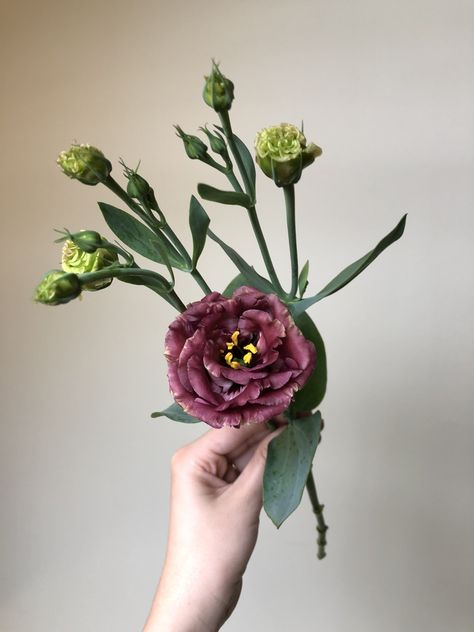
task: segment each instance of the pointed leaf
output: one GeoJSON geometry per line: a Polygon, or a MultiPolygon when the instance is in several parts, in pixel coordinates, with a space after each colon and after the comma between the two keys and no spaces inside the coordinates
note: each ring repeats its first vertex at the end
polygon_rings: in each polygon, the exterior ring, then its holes
{"type": "Polygon", "coordinates": [[[266,279],[257,273],[254,268],[247,263],[234,249],[229,246],[218,237],[212,231],[208,230],[209,237],[219,244],[240,271],[248,285],[262,292],[276,294],[276,292],[271,283],[266,279]]]}
{"type": "Polygon", "coordinates": [[[248,208],[251,206],[251,200],[247,194],[233,191],[223,191],[203,183],[199,183],[197,187],[199,195],[204,199],[210,201],[228,205],[236,205],[248,208]]]}
{"type": "Polygon", "coordinates": [[[301,331],[306,339],[310,340],[314,344],[316,351],[316,362],[315,367],[310,377],[303,388],[295,393],[291,409],[292,413],[312,410],[320,405],[324,397],[326,391],[327,377],[327,365],[325,348],[323,340],[319,332],[311,318],[305,312],[295,317],[295,323],[301,331]]]}
{"type": "Polygon", "coordinates": [[[202,421],[185,413],[183,409],[176,403],[174,403],[164,410],[159,412],[155,412],[151,413],[151,417],[154,418],[165,416],[174,421],[185,423],[198,423],[202,421]]]}
{"type": "Polygon", "coordinates": [[[239,273],[227,286],[222,293],[223,296],[227,297],[231,297],[235,290],[242,286],[246,285],[246,280],[243,274],[239,273]]]}
{"type": "Polygon", "coordinates": [[[263,503],[265,511],[278,529],[284,521],[299,505],[311,467],[316,448],[318,444],[321,424],[321,416],[318,410],[314,415],[301,419],[293,420],[281,434],[271,441],[269,445],[264,475],[263,492],[263,503]]]}
{"type": "Polygon", "coordinates": [[[308,259],[301,270],[298,280],[298,284],[299,294],[302,298],[307,288],[308,283],[309,263],[308,259]]]}
{"type": "Polygon", "coordinates": [[[255,202],[255,196],[256,174],[255,165],[254,160],[250,152],[245,144],[233,133],[233,139],[237,150],[239,154],[252,187],[251,193],[253,198],[252,202],[255,202]]]}
{"type": "Polygon", "coordinates": [[[117,272],[116,276],[120,281],[137,285],[143,285],[152,289],[161,294],[169,294],[169,293],[173,286],[167,279],[162,276],[157,274],[157,278],[146,275],[140,274],[140,269],[137,269],[136,274],[130,275],[121,275],[117,272]]]}
{"type": "Polygon", "coordinates": [[[376,245],[374,249],[347,267],[341,272],[327,285],[318,293],[311,297],[302,300],[291,305],[291,310],[294,315],[302,313],[310,306],[329,295],[339,290],[361,273],[365,268],[377,258],[379,254],[403,235],[406,221],[406,213],[395,228],[388,234],[376,245]]]}
{"type": "Polygon", "coordinates": [[[111,205],[99,201],[99,205],[105,220],[109,227],[122,242],[139,254],[151,260],[164,265],[168,265],[161,253],[163,250],[167,253],[169,262],[174,267],[183,270],[187,269],[186,263],[174,247],[162,236],[158,236],[138,220],[126,212],[111,205]]]}
{"type": "Polygon", "coordinates": [[[191,196],[189,212],[189,223],[193,240],[193,254],[192,261],[193,269],[195,269],[198,260],[203,250],[206,241],[207,231],[210,221],[209,217],[205,210],[195,196],[191,196]]]}

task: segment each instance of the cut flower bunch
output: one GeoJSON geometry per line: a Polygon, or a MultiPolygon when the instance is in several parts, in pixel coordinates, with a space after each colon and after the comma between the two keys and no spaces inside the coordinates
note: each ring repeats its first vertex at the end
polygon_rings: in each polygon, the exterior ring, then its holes
{"type": "Polygon", "coordinates": [[[189,158],[203,162],[220,173],[228,185],[221,189],[203,183],[197,184],[198,197],[190,197],[189,220],[193,248],[190,253],[172,228],[150,184],[135,170],[120,161],[126,184],[123,188],[112,176],[112,164],[100,150],[87,144],[75,144],[59,155],[58,164],[67,176],[89,186],[104,185],[121,199],[121,208],[99,201],[99,207],[109,229],[120,240],[112,242],[95,230],[60,231],[63,244],[61,268],[47,272],[35,290],[35,300],[46,305],[66,304],[85,292],[103,291],[115,280],[148,287],[179,312],[166,333],[165,344],[169,385],[175,401],[166,409],[151,415],[186,423],[203,422],[215,428],[234,427],[237,433],[244,424],[261,423],[274,424],[276,418],[285,420],[285,428],[269,445],[263,485],[263,509],[278,528],[297,507],[306,488],[317,520],[319,558],[325,557],[327,527],[311,471],[323,424],[319,407],[325,395],[327,377],[325,348],[321,335],[306,310],[343,287],[363,271],[386,248],[403,235],[406,215],[373,249],[340,272],[315,295],[307,297],[309,262],[300,267],[296,234],[295,185],[323,151],[312,142],[308,143],[302,130],[286,122],[258,131],[255,141],[255,158],[233,130],[229,114],[234,98],[234,86],[213,61],[211,72],[205,79],[203,99],[220,119],[212,128],[201,126],[202,137],[186,133],[179,125],[175,128],[189,158]],[[289,247],[291,287],[285,290],[278,277],[256,212],[256,164],[283,192],[289,247]],[[210,229],[211,221],[201,201],[211,201],[246,211],[266,269],[262,275],[233,248],[210,229]],[[236,275],[222,291],[212,290],[197,267],[208,238],[217,243],[236,268],[236,275]],[[192,275],[204,297],[187,305],[176,291],[175,270],[192,275]],[[133,252],[161,266],[160,272],[137,265],[133,252]]]}

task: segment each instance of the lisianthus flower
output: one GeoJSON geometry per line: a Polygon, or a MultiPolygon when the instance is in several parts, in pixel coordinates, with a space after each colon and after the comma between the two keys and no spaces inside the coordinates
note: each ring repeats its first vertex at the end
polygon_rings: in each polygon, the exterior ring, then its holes
{"type": "MultiPolygon", "coordinates": [[[[66,272],[77,274],[81,274],[93,272],[106,268],[119,261],[116,253],[106,248],[99,247],[92,252],[87,252],[82,249],[73,241],[69,239],[65,241],[62,252],[62,269],[66,272]]],[[[106,287],[112,283],[112,278],[106,278],[82,285],[83,290],[95,291],[106,287]]]]}
{"type": "Polygon", "coordinates": [[[177,403],[189,414],[216,428],[266,421],[287,409],[296,390],[302,388],[313,371],[316,359],[314,345],[304,337],[293,321],[286,307],[276,295],[266,294],[249,287],[240,287],[229,299],[215,292],[192,304],[171,323],[165,341],[165,353],[168,363],[168,376],[171,391],[177,403]]]}
{"type": "Polygon", "coordinates": [[[84,184],[91,185],[95,185],[106,180],[110,174],[112,167],[110,162],[99,149],[88,144],[73,144],[68,151],[62,151],[58,157],[57,162],[65,174],[71,178],[76,179],[84,184]]]}
{"type": "Polygon", "coordinates": [[[39,303],[55,306],[60,304],[64,304],[76,298],[81,294],[82,288],[77,275],[70,273],[66,273],[61,270],[52,270],[45,274],[42,280],[35,289],[34,300],[39,303]]]}
{"type": "Polygon", "coordinates": [[[308,145],[304,134],[294,125],[286,123],[266,128],[258,132],[255,141],[256,161],[266,175],[274,180],[277,186],[288,186],[299,181],[303,169],[314,161],[322,152],[321,148],[312,143],[308,145]]]}

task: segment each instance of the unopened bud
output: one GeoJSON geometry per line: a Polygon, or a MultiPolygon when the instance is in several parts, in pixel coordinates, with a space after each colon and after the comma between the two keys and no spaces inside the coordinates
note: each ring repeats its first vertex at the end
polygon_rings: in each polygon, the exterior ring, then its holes
{"type": "Polygon", "coordinates": [[[81,285],[78,277],[74,274],[64,272],[60,270],[52,270],[46,274],[36,288],[34,298],[35,301],[46,305],[55,305],[64,304],[78,297],[81,293],[81,285]]]}
{"type": "Polygon", "coordinates": [[[69,150],[60,153],[57,162],[60,166],[65,174],[71,178],[76,179],[85,184],[90,185],[95,185],[106,180],[110,174],[112,168],[111,164],[100,150],[87,144],[73,144],[69,150]]]}
{"type": "Polygon", "coordinates": [[[205,83],[203,91],[203,98],[206,104],[212,108],[217,112],[228,111],[231,107],[234,96],[234,84],[221,73],[217,64],[213,61],[212,69],[210,75],[205,77],[205,83]]]}
{"type": "Polygon", "coordinates": [[[78,248],[86,253],[94,253],[98,249],[104,246],[104,240],[98,232],[90,230],[83,230],[76,233],[71,234],[71,233],[68,234],[69,240],[73,242],[78,248]]]}
{"type": "Polygon", "coordinates": [[[177,134],[183,141],[186,153],[190,159],[197,159],[206,161],[208,157],[208,149],[204,142],[200,138],[196,136],[186,134],[177,124],[174,128],[177,130],[177,134]]]}

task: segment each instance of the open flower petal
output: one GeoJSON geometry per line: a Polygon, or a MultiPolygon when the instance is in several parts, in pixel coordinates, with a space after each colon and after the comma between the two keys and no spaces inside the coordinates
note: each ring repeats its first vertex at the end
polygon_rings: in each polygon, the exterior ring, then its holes
{"type": "Polygon", "coordinates": [[[277,296],[263,293],[249,287],[240,287],[229,299],[215,292],[192,304],[170,324],[165,343],[170,388],[176,400],[187,413],[216,428],[263,422],[284,411],[290,404],[294,393],[303,386],[313,371],[316,359],[314,345],[305,338],[296,326],[286,307],[277,296]]]}

